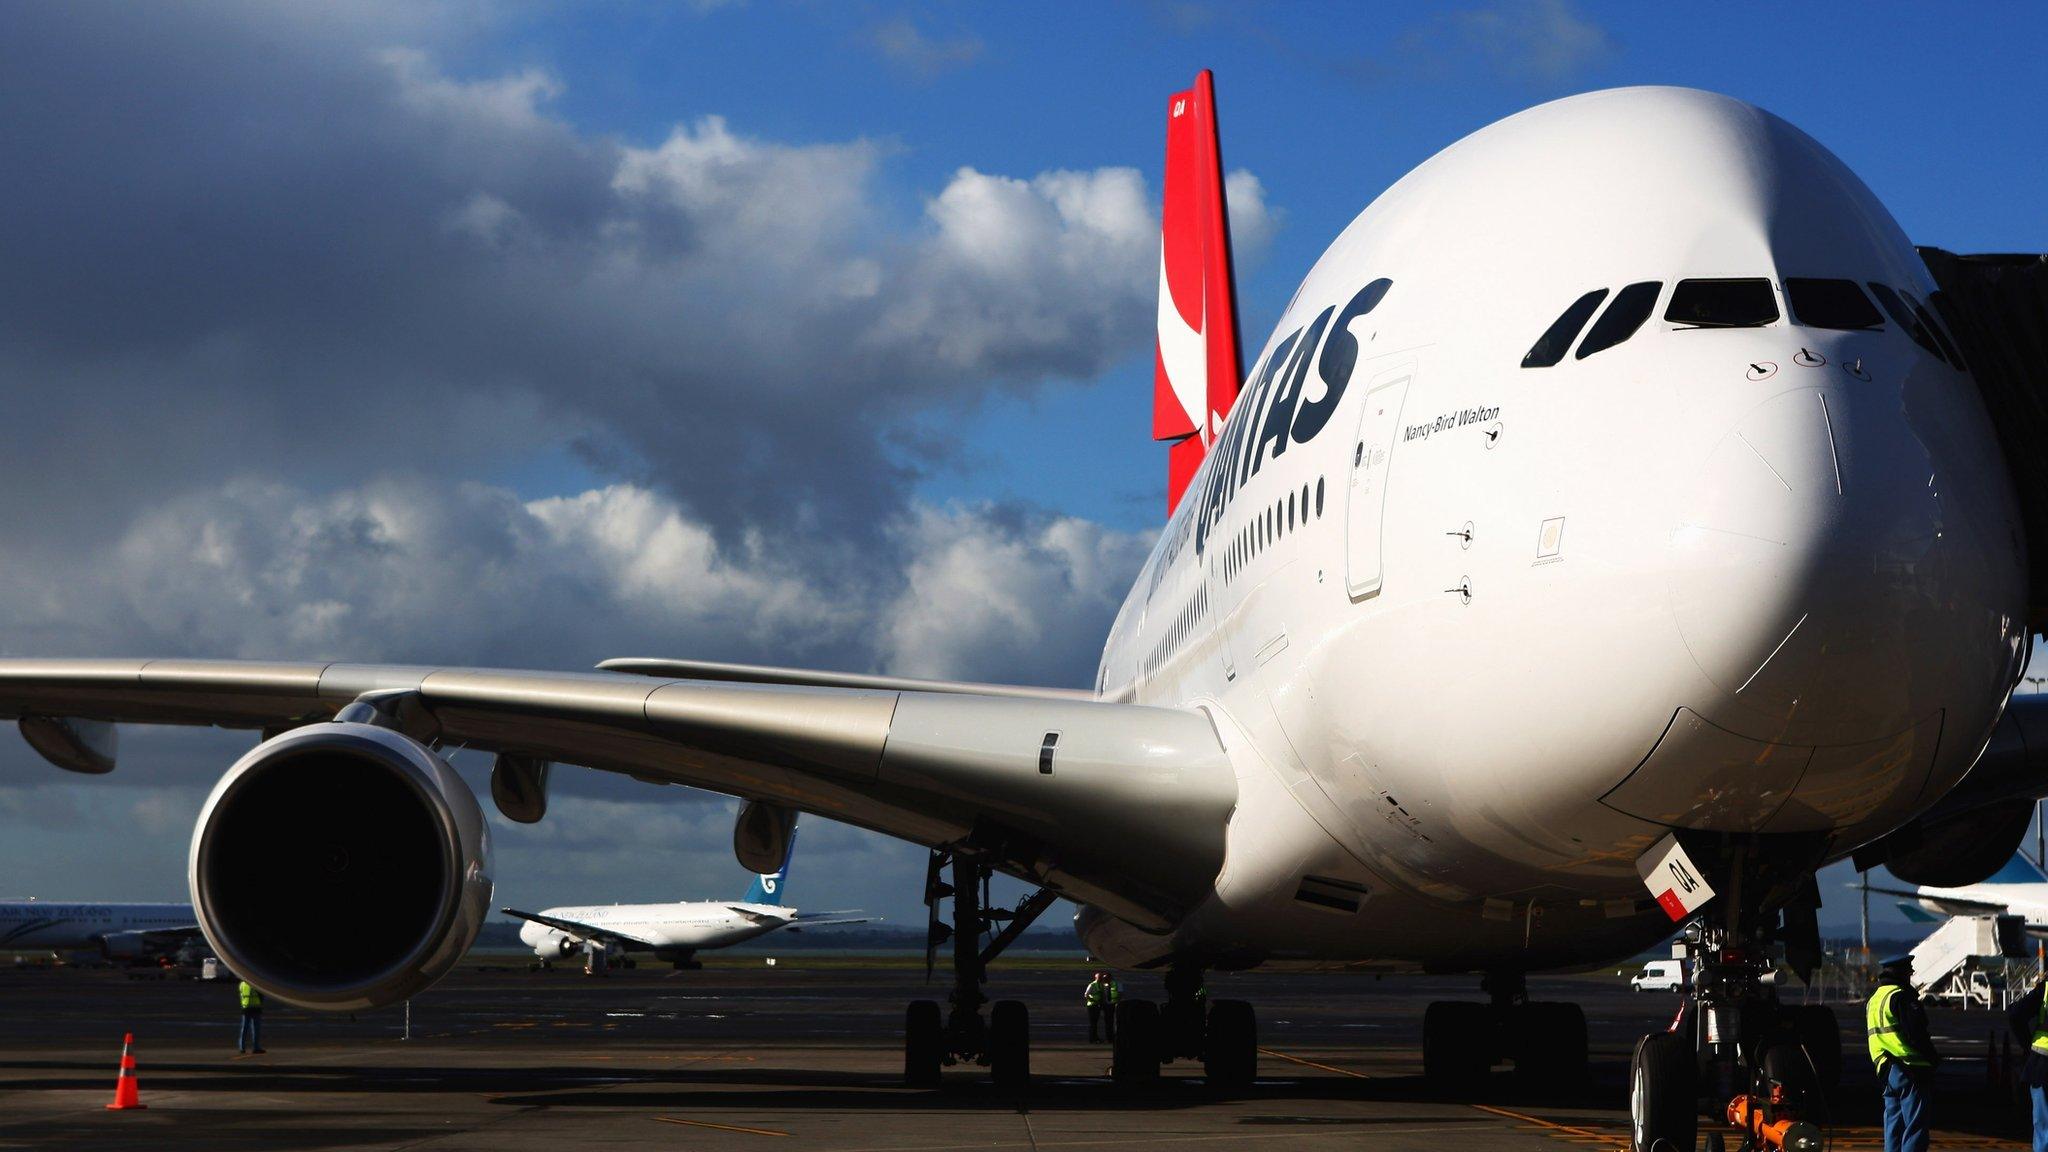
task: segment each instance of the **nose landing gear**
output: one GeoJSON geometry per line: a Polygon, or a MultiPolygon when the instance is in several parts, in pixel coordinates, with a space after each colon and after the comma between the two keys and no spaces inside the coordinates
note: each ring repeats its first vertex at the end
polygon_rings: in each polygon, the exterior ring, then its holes
{"type": "MultiPolygon", "coordinates": [[[[1782,1006],[1774,988],[1776,969],[1760,930],[1742,934],[1702,919],[1689,923],[1682,935],[1691,982],[1684,1005],[1668,1031],[1645,1036],[1636,1047],[1630,1074],[1631,1146],[1638,1152],[1694,1148],[1704,1104],[1739,1131],[1748,1148],[1818,1149],[1823,1143],[1815,1112],[1824,1117],[1825,1093],[1839,1075],[1842,1057],[1839,1025],[1832,1010],[1822,1005],[1782,1006]]],[[[1726,1146],[1723,1130],[1707,1132],[1708,1148],[1726,1146]]]]}

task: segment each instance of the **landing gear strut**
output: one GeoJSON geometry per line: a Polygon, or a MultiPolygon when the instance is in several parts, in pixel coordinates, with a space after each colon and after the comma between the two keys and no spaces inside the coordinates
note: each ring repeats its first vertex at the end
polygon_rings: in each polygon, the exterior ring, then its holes
{"type": "Polygon", "coordinates": [[[934,850],[928,864],[924,899],[930,910],[927,950],[927,980],[934,973],[939,947],[951,941],[953,986],[948,996],[950,1012],[943,1014],[936,1000],[917,1000],[908,1005],[905,1021],[905,1081],[912,1087],[939,1087],[942,1067],[966,1062],[988,1067],[997,1086],[1017,1092],[1027,1088],[1030,1078],[1028,1013],[1020,1000],[995,1001],[985,1021],[980,1010],[987,1001],[983,991],[988,966],[1056,899],[1052,891],[1041,888],[1022,899],[1015,909],[991,908],[988,890],[992,871],[984,862],[961,853],[934,850]],[[941,907],[950,896],[954,908],[950,925],[942,918],[941,907]],[[953,876],[949,884],[942,877],[949,865],[953,876]]]}
{"type": "Polygon", "coordinates": [[[1587,1069],[1587,1033],[1584,1013],[1575,1003],[1530,1001],[1524,974],[1514,971],[1490,972],[1480,983],[1490,1000],[1485,1004],[1444,1000],[1430,1004],[1424,1017],[1424,1064],[1426,1077],[1443,1088],[1468,1090],[1484,1082],[1495,1064],[1511,1059],[1519,1083],[1548,1090],[1571,1089],[1584,1081],[1587,1069]]]}

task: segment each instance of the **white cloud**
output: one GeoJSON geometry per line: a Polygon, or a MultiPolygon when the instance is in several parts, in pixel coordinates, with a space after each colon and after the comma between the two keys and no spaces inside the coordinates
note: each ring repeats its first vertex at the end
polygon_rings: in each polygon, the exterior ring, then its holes
{"type": "Polygon", "coordinates": [[[897,17],[878,26],[870,35],[870,42],[884,59],[922,79],[929,79],[944,72],[967,66],[980,56],[984,46],[980,38],[970,33],[949,37],[930,37],[907,17],[897,17]]]}
{"type": "Polygon", "coordinates": [[[544,119],[539,106],[559,96],[565,89],[559,80],[542,69],[530,69],[500,77],[460,82],[437,71],[427,53],[414,48],[390,48],[374,54],[390,71],[396,82],[395,96],[411,109],[426,116],[461,123],[471,127],[488,126],[517,131],[553,128],[544,119]]]}
{"type": "Polygon", "coordinates": [[[1241,265],[1254,264],[1262,258],[1284,222],[1284,214],[1267,202],[1263,183],[1251,171],[1240,169],[1228,173],[1225,179],[1225,195],[1234,261],[1241,265]]]}
{"type": "Polygon", "coordinates": [[[1102,639],[1103,628],[1073,629],[1065,615],[1071,611],[1095,623],[1111,620],[1150,544],[1149,536],[1113,532],[1070,516],[1008,522],[987,516],[986,510],[923,508],[905,531],[912,542],[906,585],[886,615],[885,664],[901,673],[937,677],[984,678],[990,669],[1026,669],[1037,679],[1057,669],[1092,665],[1102,639]]]}
{"type": "Polygon", "coordinates": [[[100,651],[252,658],[347,659],[580,667],[616,655],[665,655],[819,663],[856,670],[1080,685],[1090,677],[1103,635],[1149,541],[1085,521],[995,506],[916,506],[884,528],[884,547],[857,551],[779,546],[752,532],[722,539],[670,498],[628,483],[529,501],[488,485],[392,479],[318,495],[279,482],[240,479],[149,508],[112,540],[63,572],[11,570],[0,584],[42,590],[39,597],[0,596],[0,633],[44,652],[79,634],[101,636],[100,651]]]}
{"type": "Polygon", "coordinates": [[[1531,80],[1554,83],[1567,81],[1609,58],[1615,47],[1606,30],[1579,11],[1570,0],[1504,0],[1451,15],[1448,20],[1466,42],[1505,72],[1531,80]]]}

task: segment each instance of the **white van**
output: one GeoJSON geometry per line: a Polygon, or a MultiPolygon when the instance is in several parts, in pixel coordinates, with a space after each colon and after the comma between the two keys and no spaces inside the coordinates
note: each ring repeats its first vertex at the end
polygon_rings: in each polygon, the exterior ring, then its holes
{"type": "Polygon", "coordinates": [[[1683,962],[1678,959],[1648,961],[1642,970],[1631,978],[1630,983],[1634,990],[1640,992],[1660,991],[1671,992],[1682,990],[1686,985],[1683,962]]]}

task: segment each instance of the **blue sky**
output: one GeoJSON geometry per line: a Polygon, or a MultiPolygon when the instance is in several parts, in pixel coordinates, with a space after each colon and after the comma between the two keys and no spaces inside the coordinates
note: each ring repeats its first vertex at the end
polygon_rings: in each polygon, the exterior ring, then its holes
{"type": "MultiPolygon", "coordinates": [[[[700,0],[678,5],[6,5],[0,20],[0,378],[12,415],[0,434],[0,654],[351,659],[573,668],[618,655],[668,655],[994,680],[1086,684],[1110,619],[1163,514],[1164,451],[1147,440],[1163,101],[1204,66],[1216,71],[1225,164],[1257,179],[1238,248],[1245,337],[1256,345],[1324,245],[1385,186],[1459,137],[1539,101],[1631,83],[1705,86],[1760,104],[1812,133],[1865,178],[1916,240],[1966,251],[2048,249],[2048,91],[2037,64],[2048,16],[2042,5],[1720,5],[1711,9],[1543,0],[1467,0],[1437,5],[1150,3],[975,5],[700,0]]],[[[0,742],[0,874],[8,890],[87,899],[178,897],[188,831],[208,785],[244,745],[231,735],[136,731],[122,771],[103,781],[61,780],[17,743],[0,742]]],[[[571,772],[543,827],[499,829],[505,897],[532,904],[713,896],[737,889],[725,800],[571,772]]],[[[921,852],[828,824],[806,834],[802,900],[920,920],[921,852]]],[[[1853,925],[1854,903],[1831,895],[1824,923],[1853,925]]]]}

